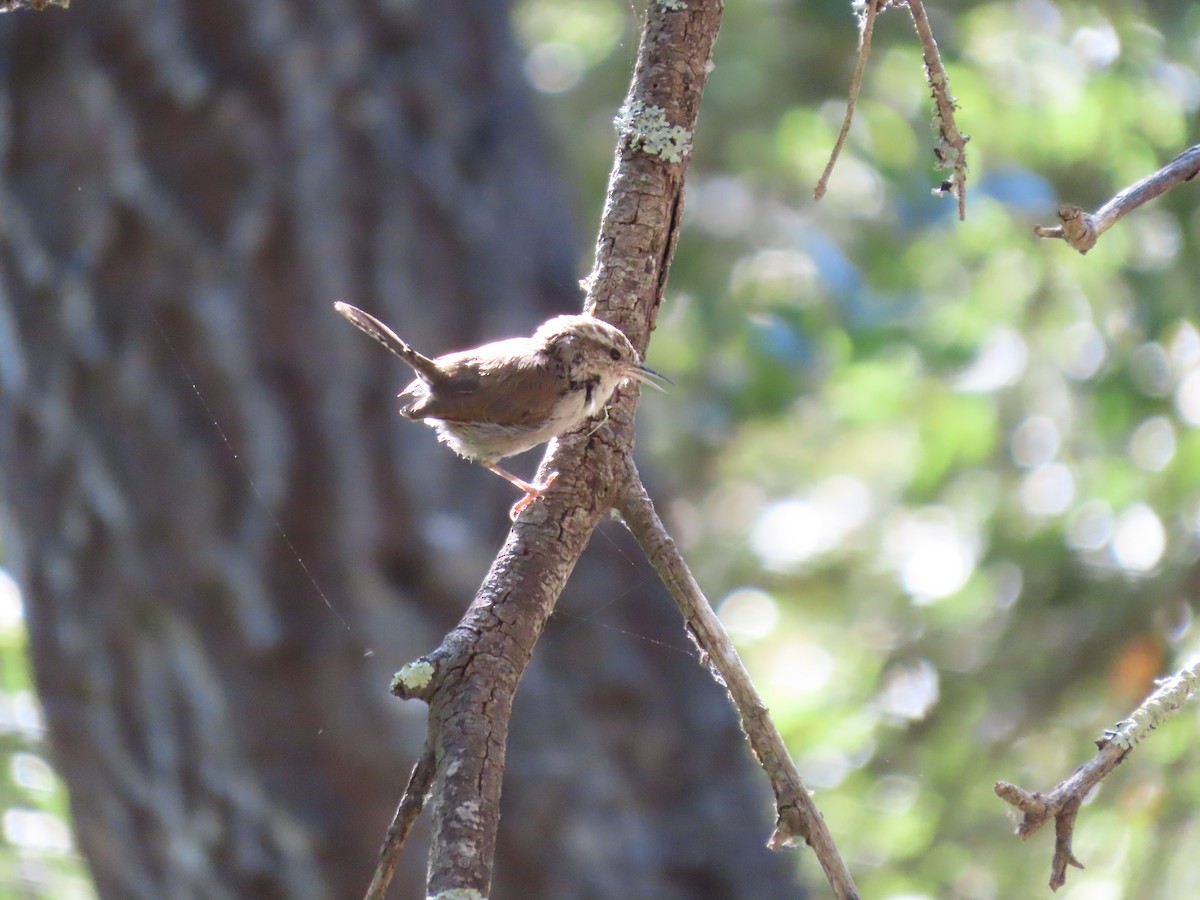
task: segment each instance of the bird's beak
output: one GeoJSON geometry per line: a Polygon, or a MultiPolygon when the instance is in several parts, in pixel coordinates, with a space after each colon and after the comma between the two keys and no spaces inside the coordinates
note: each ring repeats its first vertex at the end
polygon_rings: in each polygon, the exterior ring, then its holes
{"type": "Polygon", "coordinates": [[[666,394],[667,390],[664,384],[671,385],[672,381],[664,375],[649,367],[641,364],[628,367],[625,371],[626,376],[666,394]]]}

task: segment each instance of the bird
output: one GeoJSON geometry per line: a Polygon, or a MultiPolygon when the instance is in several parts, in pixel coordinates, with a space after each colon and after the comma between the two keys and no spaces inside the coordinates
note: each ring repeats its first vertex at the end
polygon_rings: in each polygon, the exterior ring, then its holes
{"type": "Polygon", "coordinates": [[[401,416],[433,426],[440,441],[467,460],[478,463],[525,492],[509,512],[513,520],[552,485],[558,473],[552,473],[541,483],[530,483],[500,467],[498,462],[548,441],[603,412],[617,387],[630,379],[665,391],[660,381],[670,383],[666,377],[644,365],[637,350],[618,328],[590,314],[558,315],[542,323],[531,336],[505,339],[432,358],[420,354],[377,318],[345,302],[336,301],[335,310],[410,366],[417,376],[399,395],[401,416]]]}

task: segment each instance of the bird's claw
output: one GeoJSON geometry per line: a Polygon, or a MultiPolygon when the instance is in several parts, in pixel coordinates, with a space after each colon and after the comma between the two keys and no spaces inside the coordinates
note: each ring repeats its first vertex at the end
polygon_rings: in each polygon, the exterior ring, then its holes
{"type": "Polygon", "coordinates": [[[558,472],[552,472],[541,485],[529,485],[532,489],[527,491],[524,497],[517,501],[510,510],[510,520],[515,521],[520,514],[537,499],[541,498],[554,482],[558,476],[558,472]]]}

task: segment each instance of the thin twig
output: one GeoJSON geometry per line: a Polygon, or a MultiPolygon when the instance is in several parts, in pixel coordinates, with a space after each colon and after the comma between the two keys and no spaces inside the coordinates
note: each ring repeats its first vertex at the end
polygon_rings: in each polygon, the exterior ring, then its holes
{"type": "Polygon", "coordinates": [[[432,746],[427,743],[413,768],[408,785],[399,804],[380,851],[380,858],[370,885],[365,896],[365,900],[383,900],[390,884],[400,852],[413,825],[423,808],[433,783],[435,771],[435,758],[432,746]]]}
{"type": "Polygon", "coordinates": [[[953,116],[958,104],[949,92],[948,78],[941,60],[940,52],[921,0],[865,0],[866,8],[860,19],[860,37],[857,62],[850,89],[846,114],[829,160],[814,190],[814,198],[818,200],[825,194],[829,178],[847,138],[870,51],[874,24],[877,13],[888,7],[903,2],[909,10],[922,47],[927,78],[935,105],[932,125],[936,135],[934,150],[937,169],[953,169],[953,175],[937,191],[942,194],[951,193],[957,197],[959,220],[965,219],[966,176],[967,172],[965,146],[969,138],[959,132],[953,116]]]}
{"type": "Polygon", "coordinates": [[[1126,758],[1134,746],[1146,738],[1148,734],[1178,711],[1200,685],[1200,659],[1194,659],[1175,676],[1166,680],[1125,720],[1097,741],[1098,753],[1047,794],[1027,791],[1008,782],[997,782],[994,788],[996,795],[1025,813],[1017,834],[1026,840],[1053,817],[1056,824],[1056,843],[1049,886],[1055,891],[1064,884],[1067,866],[1084,868],[1073,854],[1071,844],[1076,817],[1080,806],[1094,787],[1126,758]]]}
{"type": "Polygon", "coordinates": [[[771,717],[731,641],[656,512],[636,468],[630,458],[615,505],[679,607],[689,631],[732,700],[750,744],[774,791],[777,807],[777,823],[767,846],[777,850],[792,843],[798,836],[813,848],[837,899],[854,900],[860,896],[821,815],[802,780],[771,717]]]}
{"type": "Polygon", "coordinates": [[[877,13],[890,0],[867,0],[865,11],[860,17],[858,56],[850,87],[847,108],[841,128],[827,164],[814,189],[814,199],[820,200],[825,194],[830,176],[839,157],[851,126],[866,64],[870,54],[873,29],[877,13]]]}
{"type": "MultiPolygon", "coordinates": [[[[936,168],[953,169],[952,190],[957,198],[959,219],[965,221],[966,165],[965,145],[969,139],[958,131],[954,118],[957,103],[950,93],[948,79],[940,57],[940,52],[924,9],[923,0],[904,0],[910,11],[922,47],[927,76],[936,108],[932,123],[933,128],[937,135],[934,151],[937,161],[936,168]]],[[[943,186],[942,191],[947,193],[947,188],[943,186]]]]}
{"type": "Polygon", "coordinates": [[[1200,144],[1185,150],[1164,167],[1121,191],[1094,213],[1089,213],[1074,204],[1062,205],[1057,212],[1061,224],[1057,226],[1034,226],[1034,234],[1039,237],[1063,239],[1081,254],[1085,254],[1094,247],[1101,235],[1126,214],[1182,183],[1193,179],[1200,171],[1200,144]]]}

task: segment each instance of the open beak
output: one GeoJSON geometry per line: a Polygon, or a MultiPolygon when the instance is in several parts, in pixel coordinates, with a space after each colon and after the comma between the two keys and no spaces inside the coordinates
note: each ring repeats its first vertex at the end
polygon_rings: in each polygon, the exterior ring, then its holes
{"type": "Polygon", "coordinates": [[[625,371],[626,376],[666,394],[667,390],[664,384],[673,385],[672,381],[664,375],[642,364],[638,364],[628,367],[625,371]]]}

